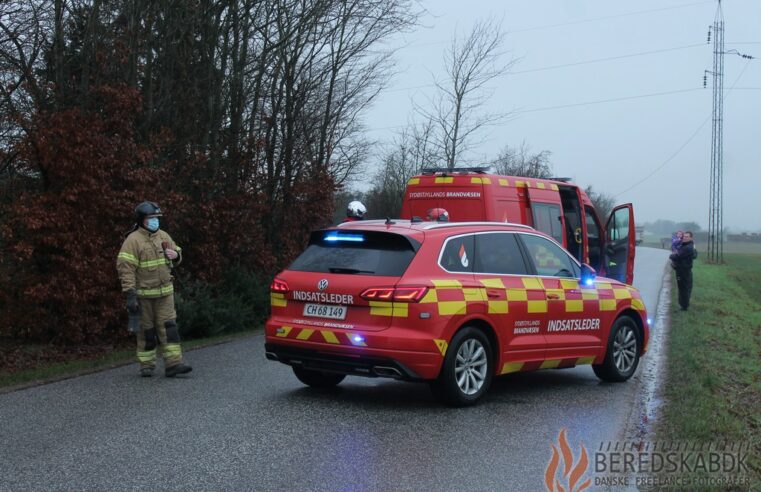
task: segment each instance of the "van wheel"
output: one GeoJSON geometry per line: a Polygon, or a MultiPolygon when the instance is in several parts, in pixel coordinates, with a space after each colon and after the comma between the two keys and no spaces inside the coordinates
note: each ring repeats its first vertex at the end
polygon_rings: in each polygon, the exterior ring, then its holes
{"type": "Polygon", "coordinates": [[[638,365],[640,354],[640,341],[637,331],[637,324],[629,316],[620,316],[613,324],[611,328],[604,361],[598,365],[593,365],[594,373],[602,380],[612,382],[622,382],[628,380],[634,373],[638,365]]]}
{"type": "Polygon", "coordinates": [[[469,325],[456,333],[449,345],[439,377],[431,383],[432,391],[437,398],[450,405],[459,407],[473,405],[487,392],[493,378],[494,364],[491,345],[485,334],[480,330],[469,325]]]}
{"type": "Polygon", "coordinates": [[[292,367],[294,373],[299,380],[306,385],[317,388],[327,388],[336,386],[346,378],[344,374],[331,373],[304,369],[300,367],[292,367]]]}

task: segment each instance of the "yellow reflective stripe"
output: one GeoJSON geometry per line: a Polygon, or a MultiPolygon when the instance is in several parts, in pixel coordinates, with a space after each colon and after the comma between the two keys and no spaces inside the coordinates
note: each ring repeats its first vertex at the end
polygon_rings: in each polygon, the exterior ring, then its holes
{"type": "Polygon", "coordinates": [[[163,346],[163,353],[165,357],[180,357],[182,352],[180,344],[167,344],[163,346]]]}
{"type": "Polygon", "coordinates": [[[170,262],[168,259],[164,258],[159,258],[161,259],[149,260],[139,262],[139,268],[146,268],[163,265],[165,264],[169,264],[170,262]]]}
{"type": "Polygon", "coordinates": [[[168,285],[163,287],[151,289],[138,289],[137,293],[139,297],[140,296],[159,296],[168,294],[173,293],[174,289],[172,284],[168,285]]]}
{"type": "Polygon", "coordinates": [[[156,353],[155,348],[154,350],[148,351],[137,351],[137,357],[140,362],[147,363],[154,361],[156,357],[156,353]]]}
{"type": "Polygon", "coordinates": [[[126,261],[131,264],[138,265],[139,263],[138,259],[133,255],[127,252],[120,252],[117,257],[118,259],[122,259],[126,261]]]}

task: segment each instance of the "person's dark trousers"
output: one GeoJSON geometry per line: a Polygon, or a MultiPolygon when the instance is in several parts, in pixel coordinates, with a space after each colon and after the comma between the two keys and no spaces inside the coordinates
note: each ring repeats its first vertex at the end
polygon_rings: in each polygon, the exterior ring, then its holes
{"type": "Polygon", "coordinates": [[[681,308],[685,310],[689,308],[693,280],[692,275],[692,268],[676,268],[676,274],[679,297],[679,303],[681,308]]]}

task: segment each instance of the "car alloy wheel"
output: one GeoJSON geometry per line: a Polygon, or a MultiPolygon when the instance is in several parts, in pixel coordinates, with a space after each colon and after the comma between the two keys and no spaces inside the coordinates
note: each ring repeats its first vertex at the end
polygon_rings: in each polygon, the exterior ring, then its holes
{"type": "Polygon", "coordinates": [[[478,392],[483,385],[486,379],[488,367],[486,351],[485,347],[476,339],[469,339],[462,344],[457,353],[455,365],[455,375],[457,384],[462,392],[467,395],[472,395],[478,392]]]}
{"type": "Polygon", "coordinates": [[[615,337],[613,345],[613,357],[615,365],[619,372],[623,373],[627,373],[635,362],[637,347],[637,338],[631,325],[623,325],[618,331],[615,337]]]}

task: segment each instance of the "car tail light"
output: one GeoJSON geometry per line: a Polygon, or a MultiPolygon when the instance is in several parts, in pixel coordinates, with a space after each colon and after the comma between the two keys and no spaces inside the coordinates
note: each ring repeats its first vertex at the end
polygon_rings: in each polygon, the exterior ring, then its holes
{"type": "Polygon", "coordinates": [[[363,299],[370,301],[383,301],[406,302],[410,303],[414,302],[418,302],[423,298],[429,287],[421,286],[405,286],[403,287],[372,287],[363,291],[360,295],[363,299]]]}
{"type": "Polygon", "coordinates": [[[270,291],[276,293],[285,293],[289,292],[289,288],[287,282],[277,278],[275,278],[270,286],[270,291]]]}

